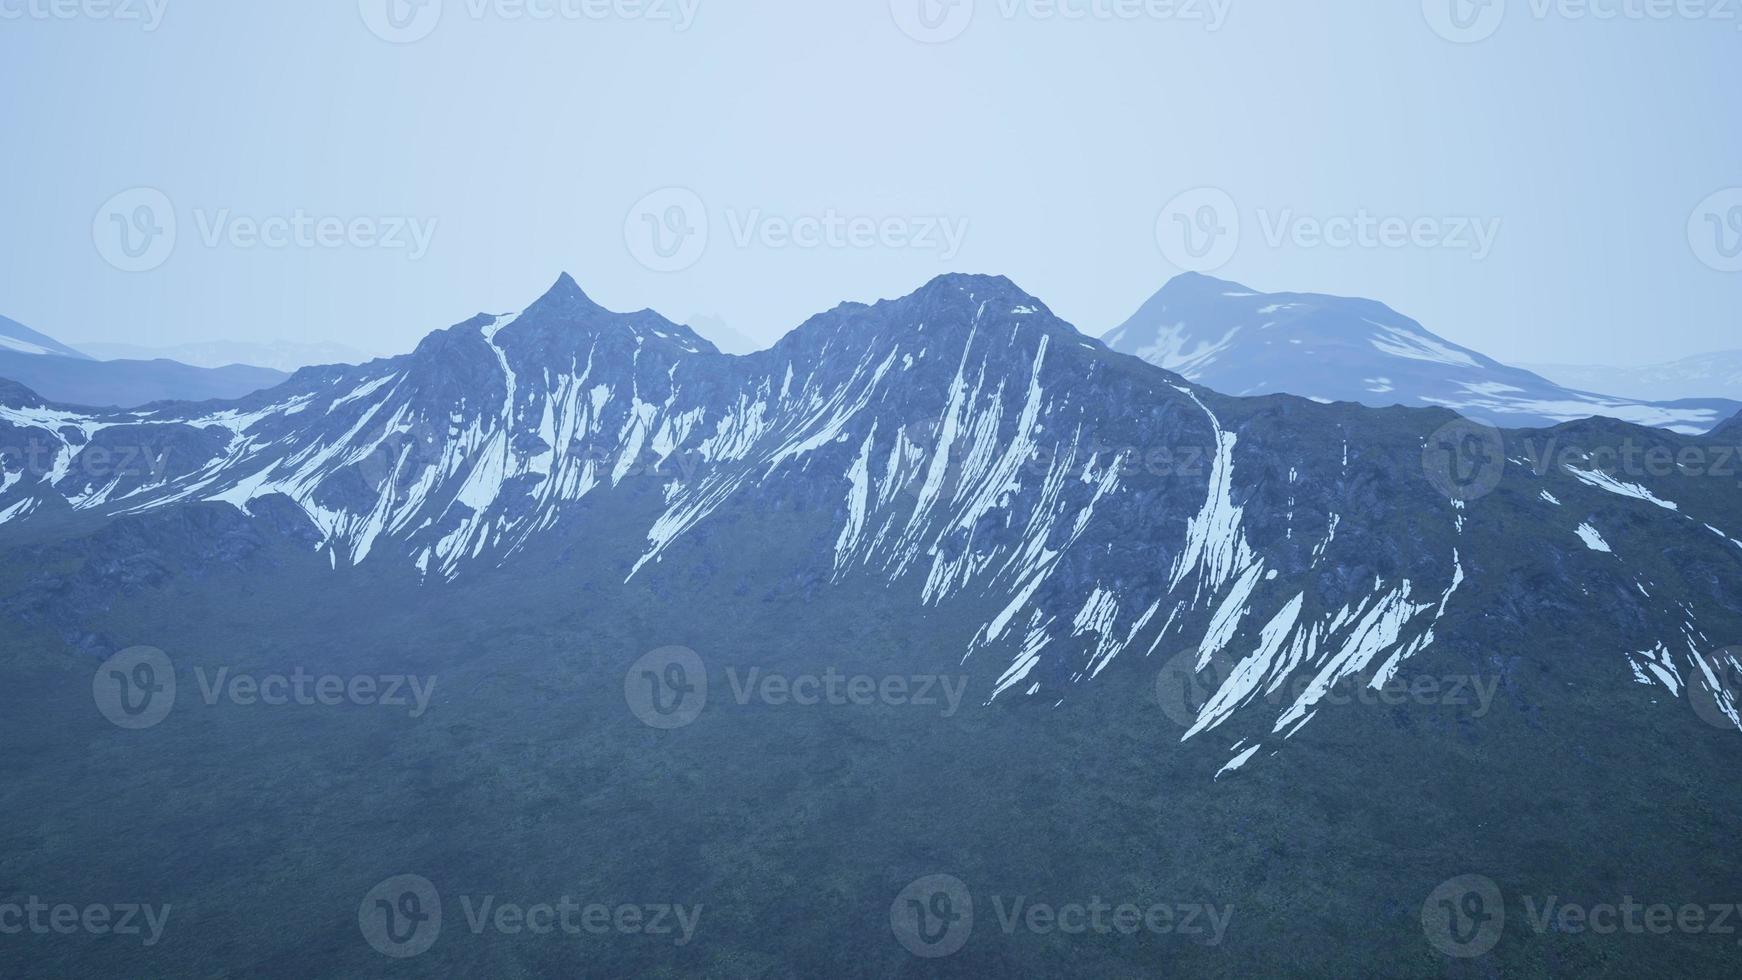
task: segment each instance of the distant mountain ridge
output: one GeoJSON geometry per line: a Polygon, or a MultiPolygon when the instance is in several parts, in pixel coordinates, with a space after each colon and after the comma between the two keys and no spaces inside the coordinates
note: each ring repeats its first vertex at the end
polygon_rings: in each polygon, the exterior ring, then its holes
{"type": "Polygon", "coordinates": [[[1742,399],[1742,350],[1727,350],[1696,355],[1667,363],[1636,366],[1606,366],[1558,364],[1520,365],[1559,383],[1587,390],[1603,391],[1630,398],[1655,399],[1711,398],[1742,399]]]}
{"type": "Polygon", "coordinates": [[[745,355],[767,347],[767,344],[760,344],[734,329],[721,317],[714,315],[698,315],[688,320],[688,325],[700,335],[706,338],[724,353],[736,355],[745,355]]]}
{"type": "Polygon", "coordinates": [[[85,342],[77,346],[94,358],[105,360],[170,360],[196,367],[221,368],[239,365],[270,369],[288,374],[304,367],[332,364],[361,364],[377,356],[343,344],[329,343],[210,341],[158,347],[134,344],[103,342],[85,342]]]}
{"type": "Polygon", "coordinates": [[[1202,274],[1175,277],[1126,322],[1105,335],[1105,343],[1223,393],[1242,396],[1285,392],[1322,401],[1347,401],[1377,407],[1396,405],[1449,408],[1475,420],[1499,427],[1546,427],[1591,416],[1603,416],[1690,434],[1704,433],[1742,409],[1742,403],[1715,398],[1652,402],[1572,390],[1441,338],[1417,322],[1374,300],[1299,293],[1268,294],[1202,274]]]}
{"type": "Polygon", "coordinates": [[[238,363],[210,369],[166,359],[138,360],[99,360],[8,319],[0,318],[0,377],[17,383],[52,403],[97,407],[132,408],[155,402],[174,401],[199,401],[235,398],[282,383],[289,375],[285,372],[238,363]]]}

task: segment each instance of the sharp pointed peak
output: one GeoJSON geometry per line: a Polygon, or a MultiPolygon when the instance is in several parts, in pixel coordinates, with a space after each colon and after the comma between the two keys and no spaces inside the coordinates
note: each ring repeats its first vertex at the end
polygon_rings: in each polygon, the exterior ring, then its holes
{"type": "Polygon", "coordinates": [[[605,311],[588,296],[572,275],[564,271],[541,297],[525,310],[523,316],[535,313],[565,315],[585,314],[605,311]]]}

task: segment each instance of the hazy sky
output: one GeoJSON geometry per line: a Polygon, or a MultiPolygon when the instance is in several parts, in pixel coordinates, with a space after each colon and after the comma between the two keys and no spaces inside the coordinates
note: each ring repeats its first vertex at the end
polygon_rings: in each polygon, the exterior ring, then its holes
{"type": "Polygon", "coordinates": [[[902,295],[942,271],[1003,272],[1092,335],[1116,326],[1184,263],[1260,288],[1357,294],[1382,299],[1449,338],[1507,360],[1629,363],[1737,346],[1742,210],[1742,188],[1742,2],[1718,0],[1655,20],[1644,0],[1600,0],[1563,10],[1543,0],[1334,0],[558,0],[317,0],[0,0],[0,141],[0,311],[61,339],[161,344],[211,339],[335,341],[389,353],[474,312],[520,309],[567,269],[605,306],[719,316],[743,334],[769,339],[842,300],[902,295]]]}

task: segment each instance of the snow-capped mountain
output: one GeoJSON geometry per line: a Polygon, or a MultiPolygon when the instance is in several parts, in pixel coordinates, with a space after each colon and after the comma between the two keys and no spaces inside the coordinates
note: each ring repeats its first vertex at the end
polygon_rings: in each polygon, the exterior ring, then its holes
{"type": "Polygon", "coordinates": [[[1549,364],[1524,366],[1542,376],[1563,384],[1586,390],[1599,390],[1630,398],[1669,400],[1688,398],[1711,398],[1742,399],[1742,351],[1731,350],[1700,354],[1668,363],[1642,366],[1608,366],[1549,364]]]}
{"type": "Polygon", "coordinates": [[[1107,345],[1232,396],[1289,393],[1325,402],[1348,401],[1373,406],[1447,407],[1479,422],[1502,427],[1544,427],[1595,415],[1692,434],[1707,432],[1742,407],[1742,403],[1715,397],[1664,402],[1644,401],[1565,388],[1529,371],[1508,366],[1435,335],[1415,321],[1376,301],[1297,293],[1267,294],[1198,273],[1175,277],[1126,322],[1105,336],[1107,345]]]}
{"type": "Polygon", "coordinates": [[[37,356],[55,356],[79,359],[89,359],[87,355],[4,316],[0,316],[0,351],[37,356]]]}
{"type": "MultiPolygon", "coordinates": [[[[971,698],[1060,706],[1094,684],[1149,675],[1170,662],[1208,689],[1183,737],[1226,754],[1225,773],[1277,751],[1350,688],[1382,688],[1422,657],[1479,651],[1548,608],[1565,617],[1601,676],[1659,698],[1704,697],[1741,728],[1722,638],[1742,635],[1742,515],[1731,482],[1680,473],[1648,477],[1594,468],[1621,439],[1674,452],[1704,442],[1600,420],[1562,429],[1547,449],[1520,434],[1477,462],[1489,468],[1481,496],[1423,463],[1461,440],[1451,412],[1365,409],[1288,397],[1223,397],[1085,337],[1004,278],[947,275],[902,300],[843,305],[809,320],[767,351],[736,358],[654,313],[604,311],[567,276],[521,313],[480,316],[428,336],[412,354],[362,365],[303,369],[280,387],[232,402],[95,413],[51,405],[16,387],[0,391],[0,444],[4,452],[0,547],[33,549],[25,567],[61,568],[73,560],[38,539],[79,538],[86,576],[123,575],[90,536],[107,527],[156,528],[164,515],[225,515],[296,533],[329,569],[375,569],[420,577],[426,589],[458,588],[484,574],[562,575],[550,542],[633,585],[680,589],[686,607],[726,600],[713,582],[798,576],[824,589],[895,594],[918,614],[961,626],[961,646],[938,655],[972,673],[971,698]],[[787,522],[770,543],[769,514],[787,522]]],[[[28,589],[33,617],[78,589],[58,570],[28,589]]],[[[1385,342],[1411,354],[1455,357],[1398,325],[1385,342]]],[[[69,643],[90,638],[76,613],[61,621],[69,643]]],[[[213,533],[204,522],[175,524],[177,535],[213,533]]]]}

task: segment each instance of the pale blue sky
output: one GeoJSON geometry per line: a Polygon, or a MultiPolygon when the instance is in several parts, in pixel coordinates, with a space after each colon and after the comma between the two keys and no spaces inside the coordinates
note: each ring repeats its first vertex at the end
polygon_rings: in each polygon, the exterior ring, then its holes
{"type": "MultiPolygon", "coordinates": [[[[1727,248],[1742,232],[1702,225],[1695,209],[1717,191],[1742,186],[1742,21],[1599,19],[1540,11],[1545,0],[1511,0],[1492,38],[1460,45],[1435,34],[1419,0],[1218,0],[1226,21],[1211,31],[1196,7],[1152,17],[1141,0],[1062,0],[1085,18],[1054,17],[1044,1],[979,0],[958,37],[926,45],[913,0],[656,0],[662,20],[596,0],[535,20],[519,0],[446,0],[438,21],[405,21],[415,41],[391,44],[382,1],[159,0],[161,22],[47,15],[58,0],[0,0],[0,122],[6,167],[0,202],[0,311],[61,339],[163,344],[210,339],[335,341],[389,353],[476,311],[520,308],[566,269],[606,306],[654,308],[676,319],[716,313],[744,334],[768,339],[842,300],[901,295],[945,270],[1005,273],[1090,334],[1114,327],[1177,270],[1158,243],[1157,216],[1184,191],[1219,187],[1240,213],[1240,246],[1216,274],[1264,288],[1359,294],[1385,300],[1451,339],[1510,361],[1648,362],[1734,346],[1742,273],[1728,271],[1727,248]],[[139,186],[161,190],[176,221],[173,251],[127,259],[105,208],[113,195],[139,186]],[[1446,247],[1329,247],[1313,244],[1314,223],[1365,213],[1452,236],[1446,247]],[[650,252],[639,201],[672,186],[651,204],[655,222],[701,204],[708,226],[705,251],[650,252]],[[343,222],[279,249],[252,243],[250,223],[300,214],[343,222]],[[838,242],[796,248],[785,228],[839,216],[838,242]],[[1457,218],[1499,230],[1484,256],[1459,243],[1457,218]],[[1690,221],[1711,239],[1703,254],[1690,243],[1690,221]],[[409,247],[372,247],[380,235],[409,247]]],[[[962,27],[960,8],[935,8],[943,35],[962,27]]],[[[1742,196],[1707,206],[1722,223],[1742,196]]]]}

